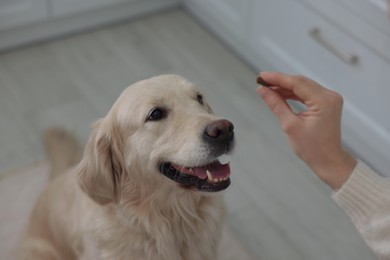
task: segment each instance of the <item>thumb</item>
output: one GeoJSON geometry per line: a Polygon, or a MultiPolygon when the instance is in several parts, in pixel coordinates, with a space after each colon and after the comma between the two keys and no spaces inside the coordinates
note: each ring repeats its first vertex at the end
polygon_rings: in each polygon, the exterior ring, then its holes
{"type": "Polygon", "coordinates": [[[264,101],[270,109],[279,120],[281,122],[285,122],[295,117],[295,115],[290,108],[284,99],[277,93],[270,89],[266,87],[261,87],[256,90],[256,92],[264,101]]]}

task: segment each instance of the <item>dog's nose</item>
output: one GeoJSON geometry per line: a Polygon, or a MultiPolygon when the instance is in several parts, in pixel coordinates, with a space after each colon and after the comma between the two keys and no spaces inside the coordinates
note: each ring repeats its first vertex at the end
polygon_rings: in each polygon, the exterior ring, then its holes
{"type": "Polygon", "coordinates": [[[204,136],[207,141],[212,142],[230,142],[233,140],[234,136],[234,125],[229,121],[225,119],[220,119],[222,120],[217,120],[207,125],[204,132],[204,136]]]}

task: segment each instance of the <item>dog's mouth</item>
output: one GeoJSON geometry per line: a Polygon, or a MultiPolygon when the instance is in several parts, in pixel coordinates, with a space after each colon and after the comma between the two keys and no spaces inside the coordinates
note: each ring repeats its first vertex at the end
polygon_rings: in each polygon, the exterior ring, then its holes
{"type": "Polygon", "coordinates": [[[230,184],[230,167],[229,163],[225,164],[221,164],[219,160],[213,162],[203,166],[191,167],[187,167],[168,162],[164,162],[159,165],[159,169],[161,173],[173,181],[179,184],[184,188],[189,189],[194,189],[199,191],[208,192],[216,192],[221,191],[227,188],[230,184]]]}

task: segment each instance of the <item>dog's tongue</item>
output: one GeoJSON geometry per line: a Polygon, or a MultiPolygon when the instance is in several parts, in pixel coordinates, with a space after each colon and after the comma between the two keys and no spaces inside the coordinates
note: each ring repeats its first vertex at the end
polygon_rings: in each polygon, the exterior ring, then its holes
{"type": "Polygon", "coordinates": [[[173,167],[183,173],[187,174],[194,175],[201,179],[206,179],[208,178],[207,174],[207,170],[211,176],[210,177],[214,180],[227,179],[230,175],[230,167],[229,163],[225,164],[221,164],[219,160],[217,160],[210,164],[203,166],[189,168],[174,164],[172,164],[173,167]]]}
{"type": "Polygon", "coordinates": [[[213,179],[224,179],[230,176],[230,167],[228,163],[226,164],[222,164],[217,160],[211,164],[204,166],[191,168],[196,176],[201,179],[207,179],[207,172],[208,170],[213,179]]]}

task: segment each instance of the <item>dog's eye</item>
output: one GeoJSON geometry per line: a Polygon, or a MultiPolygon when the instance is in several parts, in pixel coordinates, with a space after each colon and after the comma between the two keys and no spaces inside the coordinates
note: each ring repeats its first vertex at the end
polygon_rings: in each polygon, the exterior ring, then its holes
{"type": "Polygon", "coordinates": [[[161,120],[165,118],[167,114],[167,111],[163,108],[158,107],[151,110],[151,111],[148,116],[146,121],[156,121],[161,120]]]}
{"type": "Polygon", "coordinates": [[[203,96],[200,94],[198,94],[197,96],[197,100],[202,106],[204,104],[203,100],[203,96]]]}

